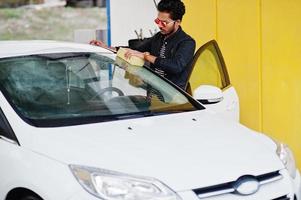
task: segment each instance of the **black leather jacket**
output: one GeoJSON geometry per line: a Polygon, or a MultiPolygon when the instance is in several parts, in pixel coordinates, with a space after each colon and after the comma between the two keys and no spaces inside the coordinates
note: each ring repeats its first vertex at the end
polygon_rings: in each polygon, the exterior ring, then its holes
{"type": "Polygon", "coordinates": [[[181,27],[176,32],[165,40],[166,44],[165,58],[160,58],[159,56],[161,47],[163,43],[164,37],[160,32],[155,35],[139,46],[135,48],[137,50],[141,52],[150,52],[150,54],[157,57],[155,63],[151,65],[151,69],[155,67],[161,69],[167,73],[165,77],[183,89],[186,89],[188,78],[190,71],[191,64],[194,54],[196,44],[193,38],[192,38],[183,31],[181,27]]]}

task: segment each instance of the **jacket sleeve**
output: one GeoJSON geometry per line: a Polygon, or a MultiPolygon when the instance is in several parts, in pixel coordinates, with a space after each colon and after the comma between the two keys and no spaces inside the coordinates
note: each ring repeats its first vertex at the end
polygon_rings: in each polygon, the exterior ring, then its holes
{"type": "Polygon", "coordinates": [[[142,42],[141,45],[140,45],[135,48],[132,49],[142,52],[150,52],[151,50],[151,46],[153,38],[152,36],[151,38],[145,39],[146,40],[142,42]]]}
{"type": "Polygon", "coordinates": [[[185,68],[190,62],[193,58],[194,53],[196,44],[194,40],[190,38],[191,39],[182,40],[184,41],[180,42],[178,47],[172,58],[163,58],[157,57],[155,61],[154,65],[159,67],[163,70],[169,73],[173,73],[174,74],[179,73],[185,69],[185,68]]]}

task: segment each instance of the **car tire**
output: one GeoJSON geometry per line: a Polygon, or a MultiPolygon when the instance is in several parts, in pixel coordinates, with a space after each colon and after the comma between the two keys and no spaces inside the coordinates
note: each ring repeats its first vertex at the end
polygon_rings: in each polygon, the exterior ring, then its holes
{"type": "Polygon", "coordinates": [[[28,195],[28,196],[23,197],[19,200],[44,200],[36,196],[32,195],[28,195]]]}

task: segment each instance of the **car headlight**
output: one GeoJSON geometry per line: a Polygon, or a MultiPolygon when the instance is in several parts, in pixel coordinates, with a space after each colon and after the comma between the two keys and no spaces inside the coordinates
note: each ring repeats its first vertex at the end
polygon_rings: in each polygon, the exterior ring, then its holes
{"type": "Polygon", "coordinates": [[[285,166],[289,173],[292,178],[295,178],[296,176],[296,165],[294,157],[292,152],[287,145],[281,143],[277,143],[277,151],[276,149],[277,154],[282,162],[285,166]]]}
{"type": "Polygon", "coordinates": [[[172,200],[181,200],[181,198],[173,191],[168,187],[156,179],[143,177],[134,176],[117,172],[95,168],[74,165],[70,165],[70,168],[76,178],[83,188],[93,195],[102,199],[107,200],[172,200]]]}

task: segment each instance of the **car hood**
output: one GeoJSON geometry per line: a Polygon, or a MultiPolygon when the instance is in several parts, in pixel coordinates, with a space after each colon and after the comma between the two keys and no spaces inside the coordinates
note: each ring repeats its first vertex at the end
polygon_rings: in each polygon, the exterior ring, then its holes
{"type": "Polygon", "coordinates": [[[18,135],[21,146],[48,157],[67,164],[73,164],[111,170],[129,174],[147,176],[157,178],[177,191],[192,189],[233,181],[244,175],[259,175],[279,170],[283,167],[275,152],[275,144],[265,137],[235,122],[223,121],[203,111],[192,112],[135,119],[58,128],[33,128],[29,131],[24,131],[18,135]]]}

